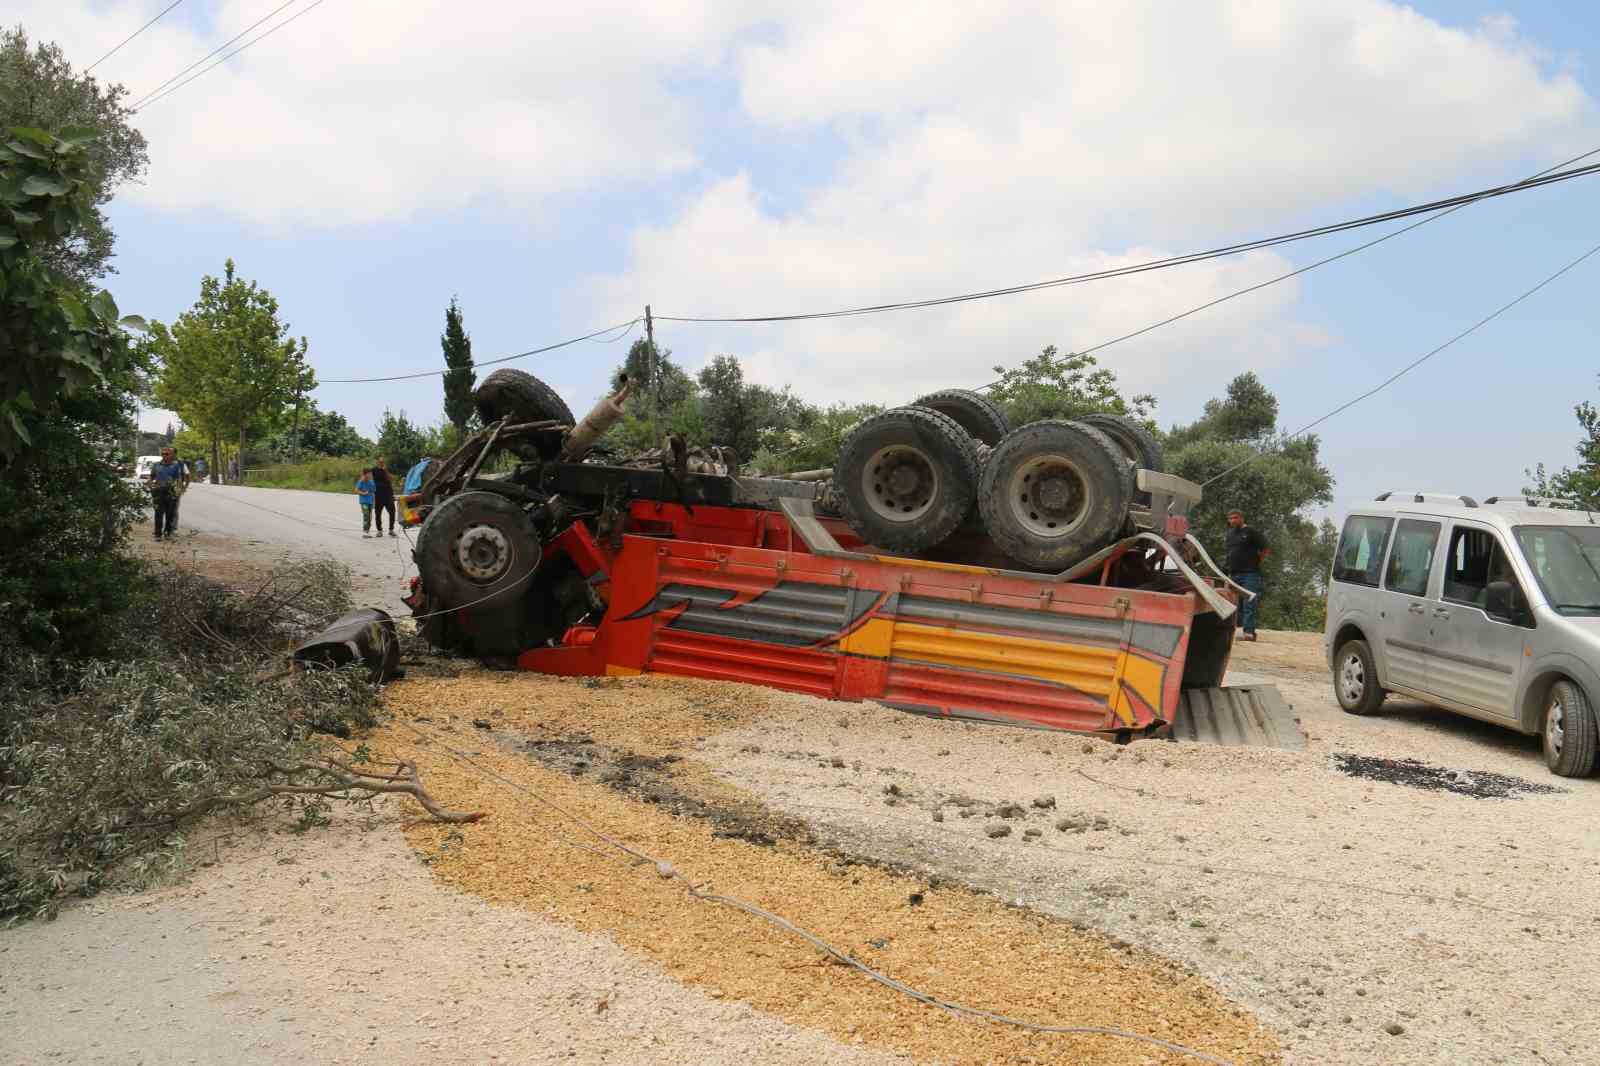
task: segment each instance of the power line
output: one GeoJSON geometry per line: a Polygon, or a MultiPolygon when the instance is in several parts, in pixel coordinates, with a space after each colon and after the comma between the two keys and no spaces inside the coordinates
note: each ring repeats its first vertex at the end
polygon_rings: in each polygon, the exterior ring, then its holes
{"type": "MultiPolygon", "coordinates": [[[[205,57],[159,87],[136,104],[133,110],[135,114],[146,107],[170,95],[256,44],[292,23],[322,4],[326,0],[315,0],[311,4],[274,26],[169,88],[163,88],[211,56],[205,57]]],[[[286,8],[296,0],[286,0],[286,2],[210,54],[213,55],[286,8]]]]}
{"type": "Polygon", "coordinates": [[[83,73],[86,75],[130,42],[148,29],[168,13],[181,4],[184,0],[174,0],[168,6],[142,26],[86,68],[83,73]]]}
{"type": "Polygon", "coordinates": [[[1518,182],[1322,226],[1131,265],[1007,287],[926,299],[855,307],[830,311],[741,317],[718,317],[655,315],[658,320],[694,323],[746,324],[799,321],[856,316],[891,311],[926,308],[1116,278],[1209,260],[1424,214],[1454,210],[1480,200],[1505,195],[1600,172],[1600,163],[1552,174],[1559,169],[1600,152],[1595,150],[1518,182]]]}
{"type": "MultiPolygon", "coordinates": [[[[603,343],[614,343],[623,339],[640,320],[636,318],[627,322],[601,329],[585,335],[542,347],[493,359],[474,362],[467,369],[499,364],[551,351],[596,338],[608,333],[618,333],[618,337],[604,338],[603,343]]],[[[350,379],[321,379],[317,384],[373,383],[416,379],[441,375],[460,368],[441,368],[443,369],[385,376],[350,379]]]]}
{"type": "MultiPolygon", "coordinates": [[[[1381,391],[1435,356],[1529,298],[1585,261],[1600,252],[1599,243],[1527,290],[1405,366],[1377,385],[1342,404],[1282,439],[1286,442],[1305,434],[1319,425],[1381,391]]],[[[1206,487],[1266,455],[1275,449],[1264,449],[1203,482],[1201,487],[1206,487]]]]}
{"type": "Polygon", "coordinates": [[[134,112],[141,106],[164,89],[227,48],[232,44],[295,2],[295,0],[285,0],[281,5],[265,16],[188,66],[139,98],[133,108],[134,112]]]}

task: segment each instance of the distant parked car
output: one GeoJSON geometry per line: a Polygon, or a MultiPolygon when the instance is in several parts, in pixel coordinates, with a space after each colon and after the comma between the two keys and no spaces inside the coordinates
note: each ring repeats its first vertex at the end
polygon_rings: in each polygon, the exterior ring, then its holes
{"type": "Polygon", "coordinates": [[[1594,771],[1600,734],[1596,708],[1600,706],[1600,522],[1595,515],[1520,497],[1490,497],[1480,503],[1469,497],[1416,493],[1386,493],[1350,513],[1343,525],[1329,586],[1325,640],[1336,696],[1345,711],[1362,716],[1376,712],[1389,691],[1541,738],[1548,768],[1559,776],[1582,777],[1594,771]]]}

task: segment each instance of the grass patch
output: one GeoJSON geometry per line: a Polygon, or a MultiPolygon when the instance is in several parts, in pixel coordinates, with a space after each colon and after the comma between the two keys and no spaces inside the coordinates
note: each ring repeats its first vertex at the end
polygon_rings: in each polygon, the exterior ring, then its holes
{"type": "Polygon", "coordinates": [[[250,486],[346,493],[352,493],[363,468],[372,464],[368,459],[339,457],[323,457],[318,459],[295,464],[284,464],[250,469],[245,472],[245,484],[250,486]]]}

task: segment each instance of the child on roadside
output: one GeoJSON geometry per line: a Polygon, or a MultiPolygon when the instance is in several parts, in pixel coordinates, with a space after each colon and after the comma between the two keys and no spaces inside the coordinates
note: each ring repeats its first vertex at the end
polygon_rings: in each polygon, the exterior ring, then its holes
{"type": "Polygon", "coordinates": [[[358,495],[362,514],[363,532],[363,538],[371,538],[370,530],[373,512],[374,496],[376,487],[370,468],[363,468],[360,473],[360,477],[355,483],[355,491],[358,495]]]}

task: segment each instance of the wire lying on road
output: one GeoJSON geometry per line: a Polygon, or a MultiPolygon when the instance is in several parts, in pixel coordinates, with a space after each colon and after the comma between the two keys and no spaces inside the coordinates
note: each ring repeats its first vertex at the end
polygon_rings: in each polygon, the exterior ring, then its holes
{"type": "Polygon", "coordinates": [[[809,931],[772,912],[732,896],[703,892],[671,863],[655,857],[609,835],[586,820],[527,787],[492,770],[450,745],[436,730],[423,731],[411,723],[406,723],[412,731],[428,738],[481,775],[529,797],[593,835],[598,841],[642,862],[653,864],[659,877],[681,882],[691,899],[728,906],[775,925],[885,987],[923,1003],[953,1013],[1039,1033],[1067,1035],[1098,1035],[1135,1041],[1218,1066],[1233,1066],[1229,1061],[1183,1045],[1131,1031],[1099,1026],[1054,1026],[1040,1024],[946,1000],[914,988],[868,966],[809,931]]]}

